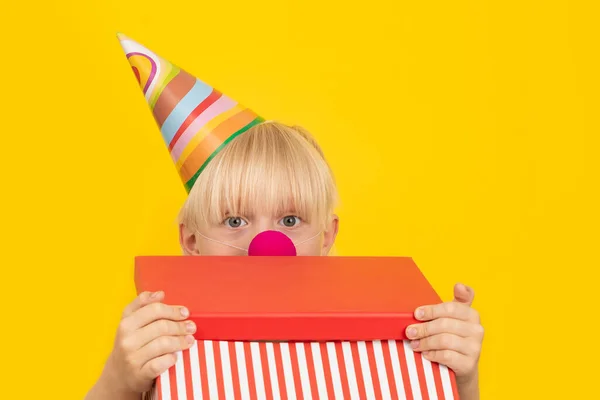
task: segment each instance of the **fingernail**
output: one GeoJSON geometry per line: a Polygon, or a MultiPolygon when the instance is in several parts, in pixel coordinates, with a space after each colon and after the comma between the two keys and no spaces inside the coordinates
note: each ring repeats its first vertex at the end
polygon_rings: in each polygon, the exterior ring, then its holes
{"type": "Polygon", "coordinates": [[[422,319],[424,317],[425,313],[423,309],[417,309],[416,313],[416,317],[419,319],[422,319]]]}
{"type": "Polygon", "coordinates": [[[190,321],[186,323],[186,331],[189,333],[195,333],[196,330],[196,326],[194,322],[190,321]]]}
{"type": "Polygon", "coordinates": [[[180,310],[181,315],[185,318],[187,318],[189,315],[189,311],[186,309],[188,308],[182,307],[180,310]]]}
{"type": "Polygon", "coordinates": [[[192,344],[196,341],[195,340],[194,336],[191,335],[187,335],[186,337],[186,341],[188,344],[192,344]]]}
{"type": "Polygon", "coordinates": [[[413,349],[417,349],[420,343],[419,339],[411,342],[411,346],[413,349]]]}
{"type": "Polygon", "coordinates": [[[417,332],[416,328],[409,328],[407,332],[407,334],[409,338],[413,338],[416,337],[417,333],[417,332]]]}
{"type": "Polygon", "coordinates": [[[154,292],[151,296],[152,299],[157,298],[159,297],[162,292],[160,291],[156,291],[158,292],[154,292]]]}
{"type": "Polygon", "coordinates": [[[423,356],[428,357],[429,353],[428,351],[424,351],[422,352],[423,356]]]}

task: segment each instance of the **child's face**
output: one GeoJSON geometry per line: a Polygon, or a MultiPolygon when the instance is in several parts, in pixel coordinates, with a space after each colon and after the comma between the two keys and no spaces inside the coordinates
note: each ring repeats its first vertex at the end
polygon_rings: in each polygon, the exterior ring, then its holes
{"type": "Polygon", "coordinates": [[[248,253],[242,249],[247,249],[255,236],[262,232],[269,230],[276,230],[285,234],[293,241],[296,246],[298,256],[324,256],[328,254],[334,243],[337,234],[339,218],[334,215],[326,225],[324,232],[316,221],[306,222],[292,213],[276,216],[261,213],[253,216],[230,216],[226,218],[219,224],[201,226],[199,232],[195,232],[182,225],[180,229],[180,241],[183,252],[187,255],[203,255],[242,256],[248,253]]]}

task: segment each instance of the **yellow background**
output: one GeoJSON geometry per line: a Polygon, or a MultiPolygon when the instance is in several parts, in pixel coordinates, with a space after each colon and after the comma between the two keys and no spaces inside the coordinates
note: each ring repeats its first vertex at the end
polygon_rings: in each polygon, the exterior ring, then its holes
{"type": "Polygon", "coordinates": [[[481,363],[482,399],[587,398],[597,392],[598,332],[593,326],[598,310],[598,110],[598,14],[593,1],[370,1],[351,6],[345,1],[198,1],[60,0],[48,2],[3,2],[0,14],[2,162],[2,363],[2,398],[81,398],[99,373],[111,345],[121,310],[133,297],[132,264],[135,254],[178,254],[175,218],[185,194],[114,33],[120,30],[267,117],[304,125],[319,138],[337,175],[342,198],[339,255],[412,255],[443,298],[449,300],[454,281],[471,284],[487,331],[481,363]]]}

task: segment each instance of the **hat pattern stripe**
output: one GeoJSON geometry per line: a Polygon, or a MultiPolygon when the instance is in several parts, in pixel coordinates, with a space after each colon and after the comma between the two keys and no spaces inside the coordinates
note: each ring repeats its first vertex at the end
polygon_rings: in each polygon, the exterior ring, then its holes
{"type": "Polygon", "coordinates": [[[166,86],[158,97],[153,111],[157,123],[161,130],[168,117],[173,114],[173,111],[179,102],[174,101],[174,99],[181,99],[189,93],[196,83],[196,78],[182,70],[180,70],[166,86]]]}
{"type": "Polygon", "coordinates": [[[261,123],[265,121],[262,117],[257,116],[254,120],[244,127],[238,131],[233,134],[220,145],[206,160],[190,180],[186,182],[185,186],[187,191],[189,192],[193,186],[198,177],[205,168],[210,161],[232,140],[238,136],[252,127],[261,123]]]}
{"type": "Polygon", "coordinates": [[[176,66],[169,63],[164,65],[163,66],[163,70],[161,76],[159,77],[153,93],[149,102],[149,105],[152,110],[154,110],[158,100],[161,96],[166,87],[170,84],[173,79],[180,74],[181,70],[176,66]]]}
{"type": "Polygon", "coordinates": [[[233,107],[217,115],[208,122],[199,130],[195,133],[177,160],[176,165],[179,169],[185,163],[190,155],[205,138],[210,135],[214,135],[214,130],[222,123],[240,112],[245,108],[241,105],[236,103],[233,107]]]}
{"type": "Polygon", "coordinates": [[[200,103],[209,96],[212,91],[211,87],[198,80],[197,80],[192,88],[180,101],[175,107],[169,116],[164,122],[161,128],[161,131],[167,145],[170,143],[179,128],[185,120],[200,103]]]}
{"type": "Polygon", "coordinates": [[[191,170],[196,171],[201,167],[205,160],[209,158],[212,153],[228,138],[247,126],[256,118],[256,114],[250,110],[246,109],[233,116],[219,125],[194,148],[182,166],[182,178],[185,181],[189,180],[194,174],[188,175],[183,169],[187,171],[191,170]]]}
{"type": "MultiPolygon", "coordinates": [[[[138,52],[133,52],[128,54],[128,59],[135,58],[139,58],[139,60],[133,62],[141,64],[145,69],[150,71],[147,78],[143,83],[141,80],[140,68],[138,66],[134,66],[133,68],[139,83],[143,86],[142,90],[144,94],[147,94],[150,86],[154,81],[157,71],[157,62],[149,56],[145,54],[138,52]]],[[[132,60],[129,61],[132,62],[132,60]]]]}
{"type": "Polygon", "coordinates": [[[205,135],[207,130],[203,128],[217,117],[225,113],[235,107],[238,104],[230,98],[222,95],[222,96],[204,111],[183,133],[174,145],[171,153],[174,161],[177,162],[185,150],[193,139],[196,138],[195,142],[199,142],[205,135]]]}
{"type": "Polygon", "coordinates": [[[221,93],[213,89],[212,93],[197,106],[190,114],[182,124],[177,131],[174,136],[169,145],[169,150],[171,151],[176,143],[178,142],[181,137],[200,116],[213,104],[221,97],[221,93]]]}

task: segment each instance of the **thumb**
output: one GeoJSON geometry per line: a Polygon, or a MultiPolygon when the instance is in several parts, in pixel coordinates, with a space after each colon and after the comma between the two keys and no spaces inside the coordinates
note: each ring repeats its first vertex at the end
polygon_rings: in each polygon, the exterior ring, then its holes
{"type": "Polygon", "coordinates": [[[465,304],[471,306],[473,302],[474,298],[474,290],[466,285],[458,283],[454,287],[454,301],[465,304]]]}

